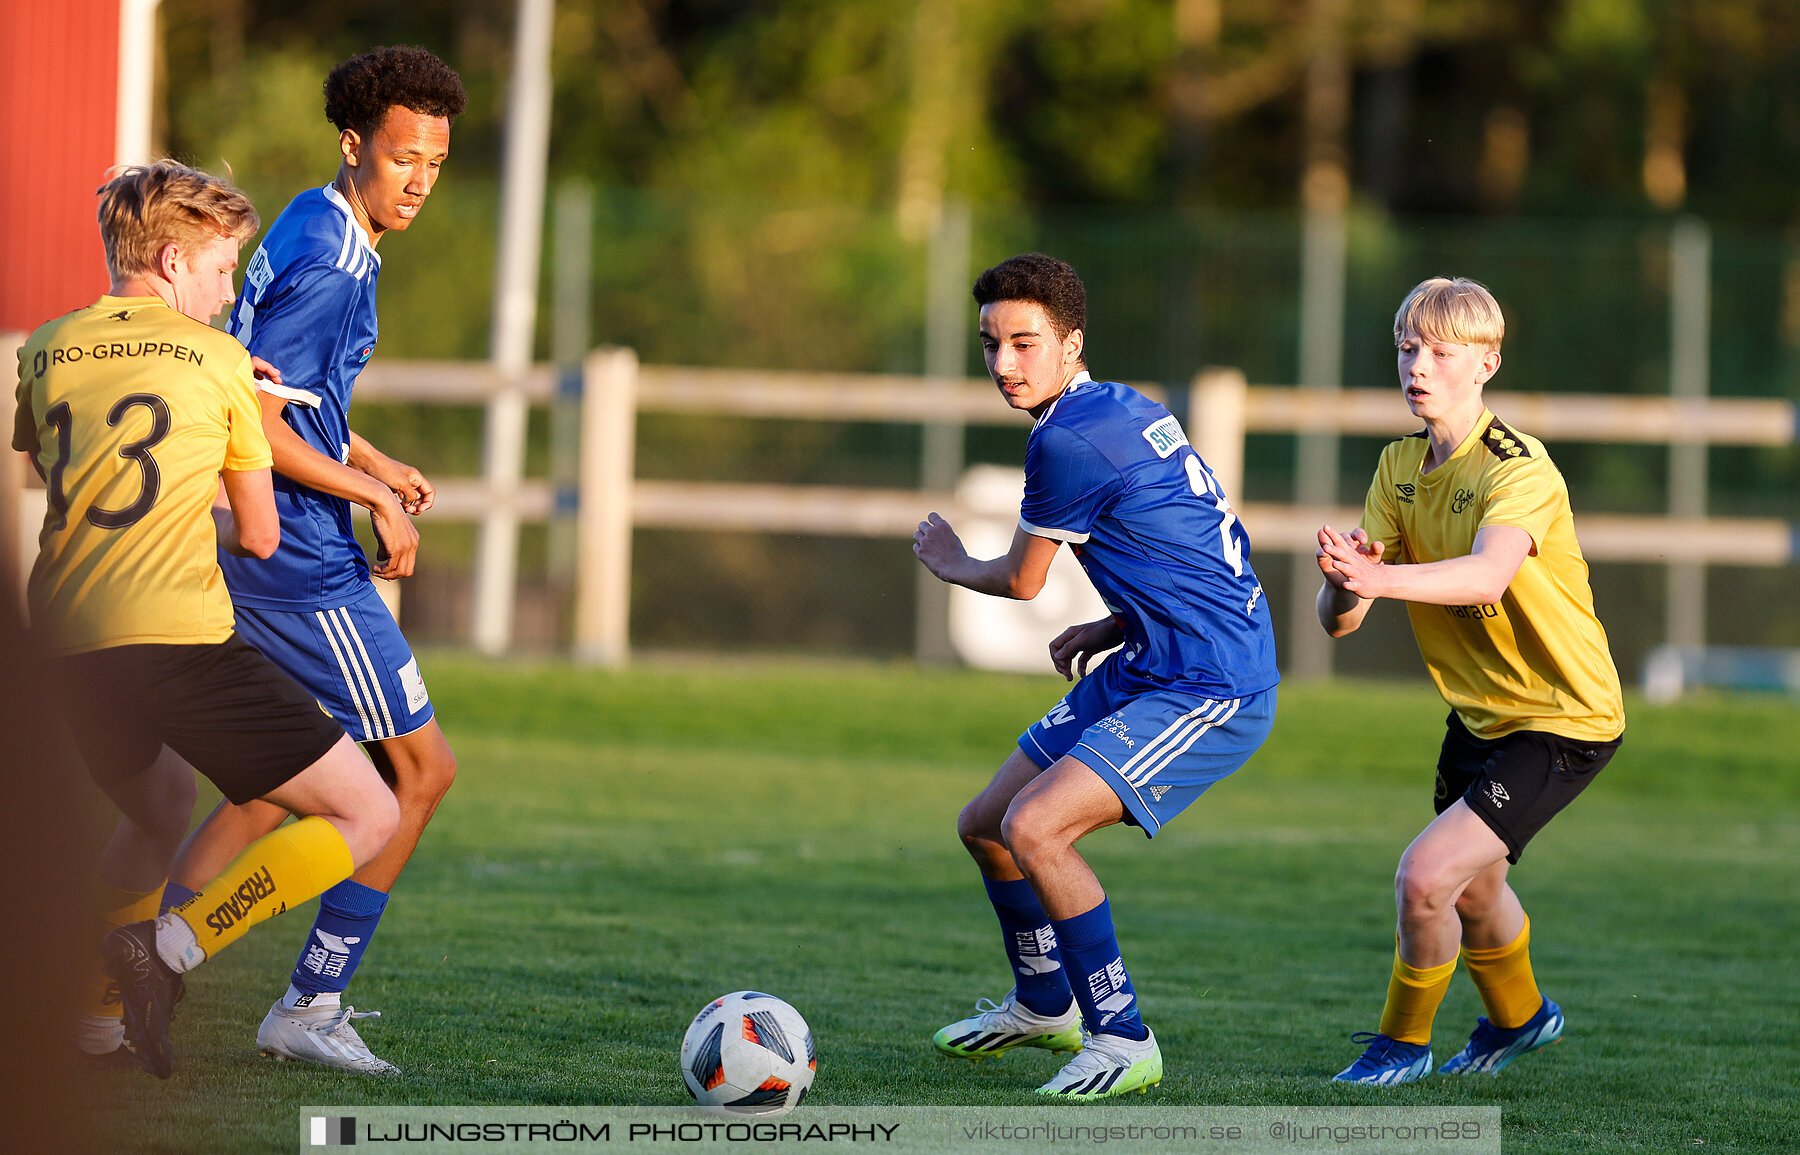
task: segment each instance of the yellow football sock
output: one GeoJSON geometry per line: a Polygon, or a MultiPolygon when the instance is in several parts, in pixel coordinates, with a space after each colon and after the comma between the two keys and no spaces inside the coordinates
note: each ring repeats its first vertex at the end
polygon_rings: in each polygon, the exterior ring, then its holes
{"type": "MultiPolygon", "coordinates": [[[[148,893],[121,889],[97,879],[94,885],[93,906],[103,924],[100,934],[122,925],[156,918],[163,888],[160,884],[148,893]]],[[[84,959],[88,972],[82,979],[79,1013],[104,1018],[119,1019],[123,1011],[111,981],[102,968],[97,950],[84,959]]]]}
{"type": "Polygon", "coordinates": [[[1543,999],[1535,980],[1529,957],[1530,922],[1527,915],[1521,932],[1513,942],[1503,947],[1474,949],[1464,947],[1461,953],[1488,1012],[1489,1021],[1496,1027],[1509,1029],[1521,1026],[1532,1018],[1542,1006],[1543,999]]]}
{"type": "Polygon", "coordinates": [[[1455,971],[1456,959],[1436,967],[1416,968],[1403,961],[1396,946],[1392,975],[1379,1027],[1380,1033],[1399,1041],[1423,1045],[1430,1042],[1433,1019],[1455,971]]]}
{"type": "Polygon", "coordinates": [[[192,898],[170,912],[191,931],[197,956],[185,941],[173,944],[165,939],[159,925],[158,950],[177,970],[186,970],[235,942],[249,927],[319,895],[351,874],[355,865],[350,850],[335,826],[321,817],[308,817],[284,826],[254,842],[192,898]],[[169,956],[180,955],[182,966],[169,956]]]}

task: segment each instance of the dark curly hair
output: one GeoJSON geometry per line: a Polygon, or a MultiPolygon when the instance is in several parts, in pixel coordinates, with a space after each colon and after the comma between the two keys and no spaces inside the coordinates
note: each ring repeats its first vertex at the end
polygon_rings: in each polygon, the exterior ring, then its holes
{"type": "Polygon", "coordinates": [[[349,129],[366,138],[379,129],[389,109],[397,105],[428,116],[444,117],[453,121],[464,109],[467,96],[457,73],[427,49],[407,46],[380,47],[345,61],[331,70],[324,83],[326,117],[341,131],[349,129]]]}
{"type": "Polygon", "coordinates": [[[983,306],[997,301],[1012,300],[1028,301],[1042,306],[1059,340],[1065,339],[1071,331],[1086,328],[1085,287],[1072,267],[1063,261],[1036,252],[1013,257],[983,272],[975,281],[972,292],[977,304],[983,306]]]}

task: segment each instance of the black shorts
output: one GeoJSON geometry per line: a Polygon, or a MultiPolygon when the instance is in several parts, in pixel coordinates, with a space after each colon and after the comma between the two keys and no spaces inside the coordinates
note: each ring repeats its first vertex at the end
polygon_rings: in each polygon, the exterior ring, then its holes
{"type": "Polygon", "coordinates": [[[1434,806],[1439,815],[1461,797],[1508,847],[1507,861],[1516,863],[1530,839],[1581,792],[1616,753],[1622,738],[1604,742],[1579,741],[1543,731],[1523,730],[1492,740],[1475,737],[1452,711],[1439,757],[1434,806]]]}
{"type": "Polygon", "coordinates": [[[235,804],[262,797],[323,757],[345,735],[342,729],[299,684],[234,634],[219,644],[119,646],[57,658],[58,677],[74,739],[96,782],[104,788],[147,769],[167,744],[210,780],[235,804]]]}

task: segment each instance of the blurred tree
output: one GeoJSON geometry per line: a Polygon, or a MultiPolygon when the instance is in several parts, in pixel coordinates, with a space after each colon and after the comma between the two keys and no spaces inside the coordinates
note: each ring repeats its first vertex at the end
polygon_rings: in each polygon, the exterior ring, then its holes
{"type": "MultiPolygon", "coordinates": [[[[1800,0],[557,0],[551,177],[596,185],[594,337],[635,346],[647,362],[919,371],[927,239],[947,198],[974,205],[976,261],[1039,246],[1073,259],[1093,285],[1091,348],[1119,375],[1176,382],[1207,361],[1241,364],[1259,381],[1297,381],[1298,211],[1307,202],[1341,207],[1348,225],[1345,375],[1353,386],[1388,383],[1387,316],[1404,285],[1450,266],[1488,278],[1518,323],[1508,347],[1509,384],[1539,388],[1667,389],[1666,224],[1672,213],[1696,213],[1715,224],[1715,377],[1721,393],[1800,393],[1800,0]],[[1587,375],[1568,374],[1563,353],[1583,349],[1587,375]]],[[[483,357],[513,0],[163,0],[166,148],[211,169],[228,165],[270,217],[299,189],[328,179],[337,161],[319,90],[330,63],[383,43],[421,43],[455,64],[470,91],[444,184],[383,269],[383,356],[483,357]]],[[[645,474],[908,483],[919,457],[915,430],[655,418],[640,431],[645,474]]],[[[1582,446],[1557,457],[1594,506],[1660,503],[1661,455],[1582,446]]],[[[1800,454],[1714,455],[1715,498],[1790,517],[1800,454]]],[[[431,447],[473,442],[470,413],[404,414],[431,447]]],[[[1288,448],[1260,453],[1259,498],[1290,494],[1288,448]]],[[[774,574],[779,556],[739,542],[714,560],[774,574]]]]}
{"type": "MultiPolygon", "coordinates": [[[[990,203],[1293,205],[1306,162],[1306,72],[1316,54],[1304,0],[560,0],[556,27],[556,168],[610,185],[796,202],[816,198],[890,208],[907,238],[924,236],[944,194],[990,203]]],[[[1347,116],[1350,177],[1359,194],[1391,209],[1466,212],[1628,212],[1701,206],[1715,218],[1790,220],[1800,105],[1800,6],[1792,0],[1344,0],[1340,34],[1351,95],[1347,116]]],[[[382,42],[422,43],[456,60],[475,97],[458,133],[458,164],[493,164],[512,7],[506,0],[421,0],[399,7],[347,0],[166,0],[169,147],[199,158],[231,148],[256,167],[295,168],[283,155],[298,133],[290,121],[318,115],[300,99],[308,70],[382,42]]]]}
{"type": "MultiPolygon", "coordinates": [[[[1297,209],[1307,187],[1351,208],[1361,259],[1399,259],[1384,214],[1658,217],[1677,209],[1744,224],[1794,221],[1800,157],[1800,3],[1782,0],[558,0],[553,178],[586,178],[602,189],[595,333],[657,359],[917,370],[925,242],[944,197],[961,197],[1007,227],[977,245],[1047,244],[1062,205],[1130,211],[1297,209]]],[[[480,356],[492,194],[513,4],[506,0],[429,0],[381,8],[356,0],[165,0],[169,147],[205,165],[227,163],[266,205],[328,177],[335,162],[318,88],[330,62],[382,42],[424,43],[457,64],[473,98],[456,131],[450,181],[417,231],[431,252],[396,264],[383,288],[397,346],[480,356]],[[464,290],[451,304],[429,290],[448,261],[464,290]]],[[[1219,316],[1225,283],[1179,254],[1190,238],[1158,250],[1155,346],[1178,376],[1206,352],[1200,304],[1219,316]]],[[[1778,316],[1800,317],[1800,274],[1778,275],[1778,316]]],[[[1289,341],[1277,326],[1233,344],[1289,341]]]]}

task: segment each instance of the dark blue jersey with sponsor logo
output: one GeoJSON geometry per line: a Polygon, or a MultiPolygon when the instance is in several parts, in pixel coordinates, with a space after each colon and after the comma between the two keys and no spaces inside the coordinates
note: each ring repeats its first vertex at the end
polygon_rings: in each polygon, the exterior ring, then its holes
{"type": "Polygon", "coordinates": [[[1110,661],[1123,662],[1124,683],[1180,687],[1211,698],[1241,698],[1269,688],[1278,683],[1270,613],[1249,558],[1249,541],[1227,498],[1171,413],[1126,385],[1094,381],[1083,372],[1040,416],[1028,441],[1021,527],[1031,534],[1069,544],[1101,597],[1123,627],[1126,644],[1110,661]]]}
{"type": "MultiPolygon", "coordinates": [[[[308,445],[339,462],[348,459],[350,436],[347,414],[356,377],[373,352],[377,337],[375,298],[380,259],[343,197],[331,186],[302,193],[277,217],[245,271],[243,291],[230,317],[230,331],[253,353],[281,371],[281,385],[259,380],[261,390],[287,400],[282,417],[308,445]]],[[[367,592],[371,582],[367,563],[355,537],[351,502],[299,484],[277,473],[273,479],[281,524],[281,545],[268,560],[219,556],[234,603],[265,609],[327,609],[345,605],[367,592]]]]}

